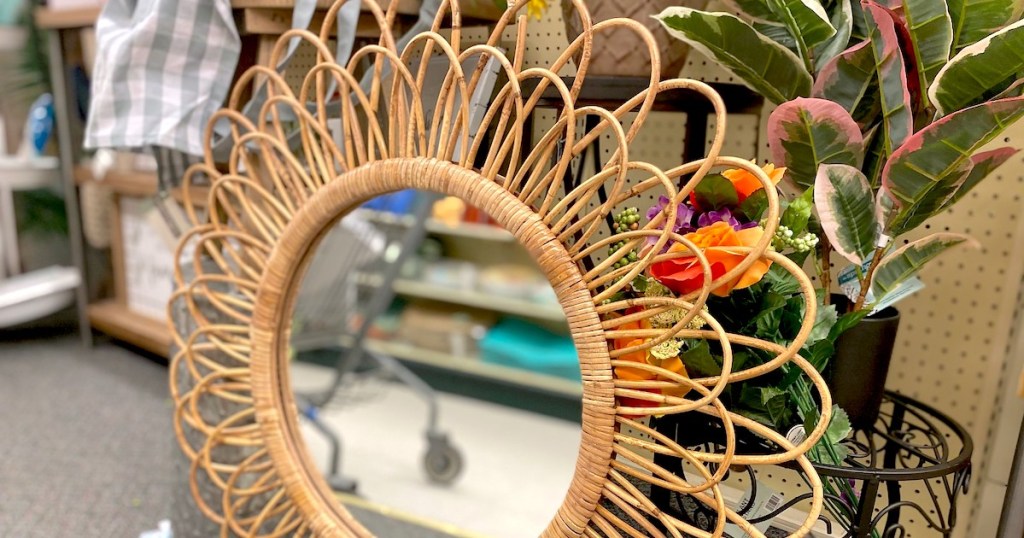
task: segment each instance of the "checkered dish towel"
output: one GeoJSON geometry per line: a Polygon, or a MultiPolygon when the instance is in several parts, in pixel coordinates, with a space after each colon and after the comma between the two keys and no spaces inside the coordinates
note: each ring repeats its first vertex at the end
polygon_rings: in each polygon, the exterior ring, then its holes
{"type": "Polygon", "coordinates": [[[233,18],[229,0],[108,0],[96,25],[97,52],[93,74],[91,100],[85,139],[85,148],[141,148],[159,146],[194,155],[202,155],[205,128],[211,115],[220,108],[229,88],[240,52],[240,39],[233,18]]]}

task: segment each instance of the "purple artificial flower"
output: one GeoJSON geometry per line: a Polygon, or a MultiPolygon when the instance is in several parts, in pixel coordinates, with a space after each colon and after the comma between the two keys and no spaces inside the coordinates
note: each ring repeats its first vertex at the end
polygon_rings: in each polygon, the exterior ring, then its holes
{"type": "MultiPolygon", "coordinates": [[[[693,208],[680,202],[677,206],[676,220],[671,229],[672,232],[683,235],[697,230],[693,225],[693,219],[695,215],[693,208]]],[[[665,212],[671,201],[668,197],[663,195],[659,197],[658,203],[648,209],[646,216],[649,222],[657,217],[660,213],[665,212]]],[[[658,236],[648,236],[645,241],[648,248],[652,246],[658,242],[658,236]]],[[[663,246],[663,252],[668,250],[672,242],[670,241],[663,246]]],[[[664,224],[659,228],[664,229],[664,224]]]]}
{"type": "MultiPolygon", "coordinates": [[[[681,234],[689,233],[695,230],[692,223],[695,212],[692,208],[680,202],[677,206],[676,220],[672,228],[673,232],[681,234]]],[[[647,211],[646,216],[649,221],[655,219],[659,213],[665,212],[670,201],[665,195],[659,197],[658,203],[653,206],[647,211]]]]}
{"type": "Polygon", "coordinates": [[[740,223],[732,214],[728,208],[724,208],[716,211],[708,211],[700,215],[697,222],[700,229],[711,225],[717,222],[724,222],[730,225],[734,230],[739,231],[757,226],[757,222],[740,223]]]}

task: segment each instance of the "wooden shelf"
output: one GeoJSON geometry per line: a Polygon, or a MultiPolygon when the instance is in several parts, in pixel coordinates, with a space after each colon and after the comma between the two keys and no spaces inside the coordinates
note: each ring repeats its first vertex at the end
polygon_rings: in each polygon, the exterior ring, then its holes
{"type": "Polygon", "coordinates": [[[80,185],[92,182],[110,187],[118,194],[127,196],[146,197],[156,195],[158,190],[158,180],[155,172],[147,172],[110,170],[102,180],[98,180],[94,177],[90,168],[84,165],[77,165],[73,172],[75,182],[80,185]]]}
{"type": "Polygon", "coordinates": [[[170,329],[165,321],[156,320],[132,311],[125,305],[110,300],[93,304],[88,307],[88,314],[90,322],[93,328],[112,337],[164,357],[169,357],[172,340],[170,329]]]}
{"type": "Polygon", "coordinates": [[[455,289],[406,279],[399,279],[394,282],[393,287],[396,293],[409,297],[414,297],[452,304],[456,304],[529,318],[564,322],[566,318],[560,306],[553,304],[540,303],[485,294],[480,291],[455,289]]]}
{"type": "Polygon", "coordinates": [[[56,10],[43,7],[36,8],[34,12],[35,23],[41,29],[63,29],[80,28],[92,26],[98,18],[102,8],[101,6],[97,6],[75,9],[68,9],[56,10]]]}

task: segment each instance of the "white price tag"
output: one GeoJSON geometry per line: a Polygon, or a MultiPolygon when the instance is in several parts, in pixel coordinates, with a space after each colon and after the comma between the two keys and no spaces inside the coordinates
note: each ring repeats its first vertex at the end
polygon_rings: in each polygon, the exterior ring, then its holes
{"type": "MultiPolygon", "coordinates": [[[[903,282],[884,297],[877,303],[869,314],[874,314],[890,306],[919,291],[925,287],[923,282],[917,277],[911,277],[903,282]]],[[[851,265],[838,272],[838,284],[846,297],[853,301],[857,300],[861,291],[860,281],[856,265],[851,265]]],[[[860,269],[860,274],[866,274],[874,257],[866,259],[860,269]]],[[[865,304],[874,304],[876,299],[870,289],[866,298],[865,304]]]]}

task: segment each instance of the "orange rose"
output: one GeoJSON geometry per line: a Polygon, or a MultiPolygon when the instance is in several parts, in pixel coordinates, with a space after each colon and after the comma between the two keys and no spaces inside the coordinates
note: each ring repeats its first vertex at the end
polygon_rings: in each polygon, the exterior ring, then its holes
{"type": "MultiPolygon", "coordinates": [[[[757,226],[736,232],[729,224],[720,221],[700,229],[685,236],[703,252],[711,267],[712,281],[717,279],[739,265],[747,255],[746,251],[734,247],[753,247],[761,240],[764,230],[757,226]]],[[[702,288],[705,284],[702,266],[696,257],[666,260],[652,264],[649,270],[651,276],[678,295],[687,295],[702,288]]],[[[730,281],[722,283],[711,292],[716,295],[725,297],[734,289],[743,289],[760,281],[770,268],[771,262],[759,259],[744,272],[730,281]]],[[[688,248],[678,242],[670,247],[669,252],[687,252],[688,248]]]]}
{"type": "MultiPolygon", "coordinates": [[[[615,367],[615,376],[621,379],[632,380],[647,380],[653,377],[648,371],[636,368],[620,367],[615,367]]],[[[620,350],[641,345],[647,340],[642,338],[625,337],[615,339],[613,345],[615,350],[620,350]]],[[[648,363],[648,350],[641,350],[639,351],[634,351],[618,357],[618,360],[641,363],[648,363]]],[[[619,326],[616,330],[631,330],[650,329],[651,325],[647,319],[631,322],[619,326]]]]}
{"type": "MultiPolygon", "coordinates": [[[[617,358],[621,360],[655,365],[677,374],[688,377],[687,372],[684,365],[678,356],[662,360],[651,357],[649,350],[632,351],[617,358]]],[[[664,376],[658,376],[650,371],[622,366],[618,366],[614,368],[615,378],[633,381],[642,381],[656,379],[667,381],[672,381],[664,376]]],[[[648,339],[626,337],[613,340],[613,349],[619,350],[644,344],[648,339]]],[[[630,397],[620,397],[620,404],[629,407],[655,407],[659,405],[655,402],[630,397]]],[[[619,330],[651,329],[651,323],[645,319],[640,321],[627,323],[618,327],[619,330]]],[[[689,387],[679,386],[664,391],[667,394],[682,397],[689,391],[689,387]]],[[[663,391],[659,389],[643,389],[654,394],[661,394],[663,391]]]]}
{"type": "MultiPolygon", "coordinates": [[[[731,169],[723,172],[722,175],[731,181],[738,195],[739,202],[743,202],[748,197],[755,192],[762,189],[764,186],[756,176],[748,171],[743,169],[731,169]]],[[[773,183],[777,185],[781,180],[786,171],[786,167],[776,168],[773,163],[768,163],[761,168],[773,183]]]]}

